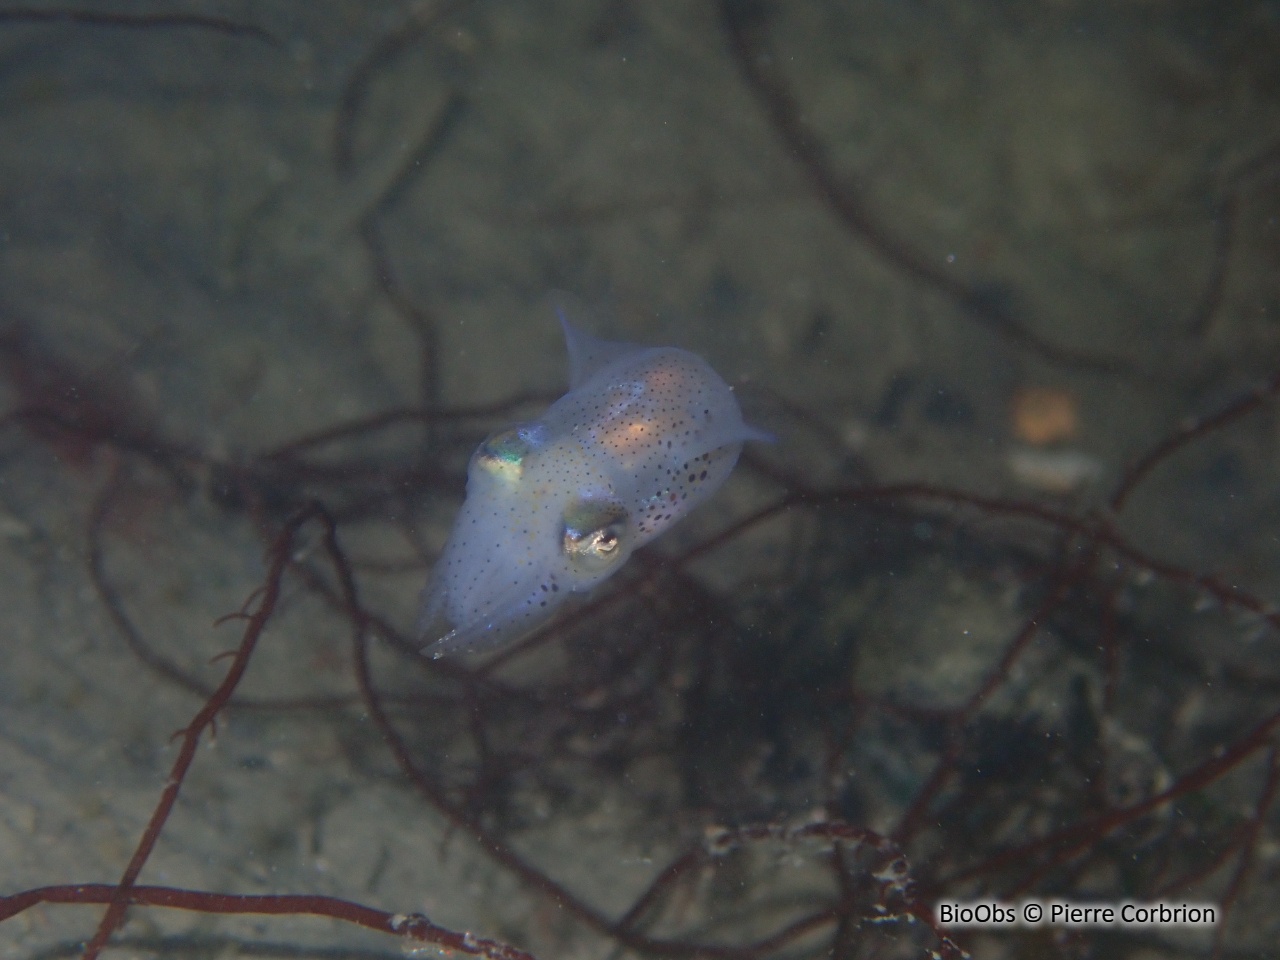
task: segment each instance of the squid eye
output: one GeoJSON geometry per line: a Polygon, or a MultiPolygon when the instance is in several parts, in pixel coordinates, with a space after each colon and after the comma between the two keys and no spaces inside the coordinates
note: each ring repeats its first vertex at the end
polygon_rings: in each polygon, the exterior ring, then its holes
{"type": "Polygon", "coordinates": [[[583,573],[596,573],[606,570],[626,555],[624,548],[630,532],[629,518],[626,509],[614,500],[579,500],[566,511],[563,533],[563,550],[571,565],[583,573]]]}
{"type": "Polygon", "coordinates": [[[527,427],[512,427],[493,434],[479,447],[473,459],[474,464],[489,473],[511,480],[519,479],[523,471],[524,460],[533,448],[527,427]]]}

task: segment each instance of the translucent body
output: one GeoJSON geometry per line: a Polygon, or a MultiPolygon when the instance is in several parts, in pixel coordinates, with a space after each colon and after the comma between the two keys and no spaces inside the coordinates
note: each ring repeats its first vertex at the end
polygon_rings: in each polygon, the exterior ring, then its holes
{"type": "Polygon", "coordinates": [[[575,329],[561,316],[571,362],[571,389],[536,420],[495,433],[474,453],[469,466],[466,498],[424,593],[419,627],[432,655],[488,649],[522,636],[543,623],[572,593],[588,590],[620,568],[634,549],[653,539],[710,496],[729,477],[745,440],[768,438],[744,423],[733,391],[699,356],[677,348],[650,348],[595,339],[575,329]]]}

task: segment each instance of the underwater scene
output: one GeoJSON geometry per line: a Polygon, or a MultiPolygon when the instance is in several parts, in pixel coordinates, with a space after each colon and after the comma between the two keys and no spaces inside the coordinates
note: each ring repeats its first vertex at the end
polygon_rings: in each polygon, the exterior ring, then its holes
{"type": "Polygon", "coordinates": [[[487,960],[712,960],[1280,958],[1280,2],[1253,0],[356,0],[327,2],[32,0],[0,11],[0,960],[481,957],[487,960]]]}

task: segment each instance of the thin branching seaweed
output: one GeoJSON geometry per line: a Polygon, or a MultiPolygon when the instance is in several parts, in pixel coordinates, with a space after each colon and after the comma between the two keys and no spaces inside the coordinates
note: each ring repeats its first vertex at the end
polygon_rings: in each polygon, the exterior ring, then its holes
{"type": "MultiPolygon", "coordinates": [[[[99,957],[118,947],[136,954],[376,956],[427,948],[504,960],[532,957],[504,931],[451,930],[427,917],[304,890],[249,894],[151,882],[146,867],[175,829],[170,818],[221,717],[302,713],[335,726],[356,725],[342,760],[352,774],[413,791],[422,810],[446,826],[439,857],[460,841],[475,845],[502,878],[615,955],[770,960],[801,956],[958,958],[981,946],[983,932],[940,926],[933,906],[944,899],[1212,902],[1221,916],[1206,936],[1174,942],[1142,930],[1018,928],[1026,956],[1134,956],[1154,944],[1180,955],[1263,956],[1240,920],[1276,896],[1277,790],[1280,786],[1280,610],[1230,574],[1170,560],[1127,530],[1126,513],[1164,469],[1245,424],[1275,419],[1280,373],[1222,401],[1189,404],[1183,425],[1152,440],[1093,506],[1063,496],[1010,496],[923,482],[884,481],[839,444],[841,424],[803,404],[760,391],[780,433],[813,439],[826,458],[796,462],[780,449],[749,450],[734,511],[695,525],[679,544],[641,553],[626,573],[523,641],[481,660],[428,659],[391,594],[426,574],[439,543],[423,532],[460,497],[467,455],[485,433],[547,399],[522,395],[465,410],[441,405],[440,316],[401,281],[381,223],[446,146],[468,103],[455,89],[355,225],[377,291],[419,343],[419,402],[315,429],[263,450],[232,453],[170,434],[123,380],[85,371],[42,343],[39,329],[13,324],[0,337],[0,367],[13,400],[1,424],[21,458],[46,449],[94,490],[83,533],[90,585],[137,667],[202,701],[174,742],[174,761],[130,857],[117,877],[51,876],[47,885],[0,895],[0,931],[43,904],[68,932],[68,943],[29,955],[99,957]],[[154,626],[163,605],[131,571],[149,562],[130,526],[139,500],[159,504],[168,546],[196,543],[197,529],[251,530],[264,558],[260,578],[214,630],[240,629],[213,682],[154,626]],[[548,825],[587,819],[621,794],[642,809],[654,835],[645,880],[626,891],[575,886],[557,872],[590,845],[548,825]],[[161,910],[210,915],[317,917],[386,934],[388,953],[315,949],[235,934],[152,935],[129,929],[131,918],[161,910]],[[270,694],[240,689],[249,674],[289,660],[270,651],[300,624],[339,636],[334,683],[267,677],[270,694]],[[1222,639],[1247,633],[1267,657],[1219,656],[1222,639]],[[948,662],[930,638],[950,627],[963,656],[948,662]],[[97,924],[81,930],[61,907],[93,905],[97,924]]],[[[774,134],[837,223],[890,267],[1044,363],[1102,378],[1158,379],[1137,360],[1054,343],[982,282],[937,267],[841,179],[787,84],[783,60],[769,52],[769,6],[725,0],[716,6],[725,49],[774,134]]],[[[1280,166],[1275,147],[1220,172],[1204,291],[1177,330],[1193,340],[1211,334],[1228,284],[1244,193],[1280,166]]],[[[354,69],[335,116],[333,168],[350,178],[361,164],[361,112],[377,74],[466,4],[417,4],[354,69]]],[[[265,31],[212,17],[90,15],[41,9],[0,14],[0,23],[61,21],[91,27],[191,28],[275,43],[265,31]]]]}

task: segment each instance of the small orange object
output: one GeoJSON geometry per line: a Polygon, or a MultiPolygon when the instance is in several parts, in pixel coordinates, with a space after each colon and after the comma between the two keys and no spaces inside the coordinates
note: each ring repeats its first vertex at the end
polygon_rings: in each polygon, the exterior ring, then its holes
{"type": "Polygon", "coordinates": [[[1075,394],[1065,389],[1052,387],[1023,387],[1014,392],[1011,403],[1012,430],[1017,439],[1033,446],[1044,446],[1074,439],[1079,431],[1078,401],[1075,394]]]}

